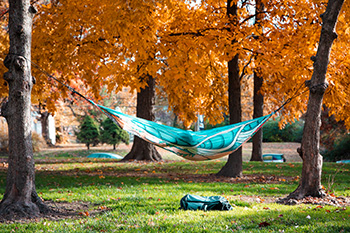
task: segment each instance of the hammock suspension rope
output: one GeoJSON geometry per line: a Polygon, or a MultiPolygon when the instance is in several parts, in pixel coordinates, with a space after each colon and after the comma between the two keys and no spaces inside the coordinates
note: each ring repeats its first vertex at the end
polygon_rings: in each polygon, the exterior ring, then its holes
{"type": "Polygon", "coordinates": [[[47,72],[38,65],[26,58],[33,66],[48,77],[61,84],[74,94],[76,94],[94,106],[125,130],[149,142],[174,153],[186,159],[198,161],[216,159],[227,155],[235,151],[253,136],[267,121],[270,117],[280,110],[293,99],[302,94],[307,90],[299,92],[303,85],[296,89],[293,95],[286,100],[280,107],[271,113],[265,116],[246,121],[231,125],[224,126],[212,129],[194,132],[172,127],[124,114],[120,112],[95,103],[77,91],[73,88],[47,72]]]}

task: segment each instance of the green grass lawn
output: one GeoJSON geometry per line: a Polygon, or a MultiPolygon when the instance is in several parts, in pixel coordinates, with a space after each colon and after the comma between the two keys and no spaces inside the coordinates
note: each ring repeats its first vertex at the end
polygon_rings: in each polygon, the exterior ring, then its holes
{"type": "MultiPolygon", "coordinates": [[[[1,223],[0,232],[233,232],[350,232],[350,207],[338,207],[326,205],[315,205],[303,204],[290,206],[273,203],[277,198],[284,197],[294,190],[298,184],[301,171],[301,163],[274,163],[244,162],[244,178],[218,178],[214,176],[226,162],[224,161],[194,162],[184,161],[153,163],[118,163],[113,160],[95,160],[83,158],[87,154],[75,151],[41,155],[36,165],[36,185],[38,194],[45,200],[55,202],[58,207],[62,208],[60,203],[69,203],[86,207],[74,210],[75,217],[57,220],[51,220],[45,219],[22,223],[1,223]],[[187,211],[179,210],[181,198],[187,194],[193,194],[205,196],[220,195],[226,197],[235,208],[230,211],[187,211]]],[[[350,197],[350,165],[345,164],[325,163],[323,169],[323,185],[337,196],[350,197]]],[[[4,195],[6,171],[0,168],[0,194],[4,195]]]]}

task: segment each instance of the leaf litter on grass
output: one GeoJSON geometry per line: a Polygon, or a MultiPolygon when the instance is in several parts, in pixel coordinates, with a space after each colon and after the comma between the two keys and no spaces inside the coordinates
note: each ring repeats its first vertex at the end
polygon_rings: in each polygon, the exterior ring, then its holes
{"type": "MultiPolygon", "coordinates": [[[[59,209],[59,214],[41,217],[49,220],[72,219],[90,219],[96,217],[100,218],[101,214],[111,212],[115,215],[121,214],[113,209],[116,204],[118,209],[126,205],[131,205],[138,210],[146,209],[145,215],[151,214],[154,218],[149,226],[155,228],[160,224],[155,219],[166,216],[168,220],[174,218],[172,212],[168,212],[169,207],[155,208],[158,206],[151,202],[157,200],[162,200],[162,205],[168,205],[166,197],[153,193],[160,185],[167,184],[186,192],[198,192],[198,187],[209,184],[214,188],[201,193],[224,195],[236,206],[250,211],[257,205],[262,205],[255,210],[275,211],[271,205],[277,201],[280,196],[286,194],[285,186],[297,186],[299,179],[297,168],[300,169],[300,164],[283,164],[245,163],[245,177],[238,178],[217,177],[213,173],[224,164],[220,162],[211,163],[171,162],[154,163],[136,162],[125,164],[117,163],[109,161],[85,161],[74,158],[52,163],[48,160],[38,164],[38,182],[45,177],[51,177],[54,186],[64,190],[66,185],[61,183],[63,177],[67,180],[81,178],[77,182],[82,184],[78,187],[83,187],[85,183],[97,190],[87,199],[72,198],[64,192],[59,194],[58,202],[45,201],[54,205],[53,209],[59,209]],[[140,195],[135,206],[134,198],[128,199],[118,196],[110,197],[115,200],[114,204],[109,203],[105,204],[100,201],[104,198],[101,187],[104,183],[113,189],[118,189],[120,195],[140,195]],[[148,210],[148,205],[156,206],[153,211],[148,210]],[[142,185],[141,192],[137,191],[137,185],[142,185]],[[234,184],[230,189],[227,184],[234,184]],[[137,194],[129,194],[130,190],[137,194]],[[220,186],[225,186],[225,188],[216,188],[220,186]],[[65,193],[67,197],[61,196],[65,193]],[[119,202],[123,203],[118,207],[119,202]],[[87,183],[83,180],[87,178],[87,183]]],[[[331,213],[346,212],[350,202],[348,197],[337,197],[339,208],[326,208],[332,201],[325,201],[321,199],[309,198],[297,201],[296,205],[312,204],[317,212],[331,213]]],[[[270,218],[255,221],[255,227],[259,227],[259,223],[265,222],[272,225],[260,227],[269,229],[276,223],[270,218]]],[[[286,213],[275,215],[281,219],[287,217],[286,213]]],[[[142,227],[141,222],[135,222],[138,228],[142,227]]],[[[162,190],[172,196],[171,190],[162,190]]],[[[125,216],[132,215],[125,210],[125,216]]],[[[73,182],[66,188],[71,189],[73,182]]],[[[123,224],[124,228],[129,224],[123,224]]],[[[303,218],[307,219],[305,214],[303,218]]],[[[312,215],[308,214],[313,219],[312,215]]]]}

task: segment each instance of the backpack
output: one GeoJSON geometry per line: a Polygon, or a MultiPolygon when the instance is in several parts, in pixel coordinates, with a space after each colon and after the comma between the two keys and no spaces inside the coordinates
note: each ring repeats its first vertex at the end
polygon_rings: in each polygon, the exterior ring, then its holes
{"type": "Polygon", "coordinates": [[[205,197],[196,195],[186,194],[180,201],[180,209],[187,210],[202,210],[206,211],[211,210],[231,210],[233,209],[226,198],[219,196],[213,196],[205,197]]]}

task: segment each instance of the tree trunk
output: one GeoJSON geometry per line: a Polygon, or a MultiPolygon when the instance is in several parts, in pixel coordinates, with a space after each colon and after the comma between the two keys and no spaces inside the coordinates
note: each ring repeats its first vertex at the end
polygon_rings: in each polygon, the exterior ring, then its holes
{"type": "MultiPolygon", "coordinates": [[[[230,120],[230,124],[238,123],[242,121],[241,102],[241,89],[239,73],[239,68],[238,64],[239,58],[238,53],[232,60],[228,62],[229,90],[229,104],[230,120]]],[[[224,166],[217,174],[217,176],[234,177],[241,177],[243,169],[242,164],[242,146],[239,149],[229,155],[227,163],[224,166]]]]}
{"type": "Polygon", "coordinates": [[[33,82],[31,74],[31,45],[32,19],[36,11],[30,4],[30,0],[9,0],[9,26],[10,48],[9,53],[5,59],[4,65],[10,70],[4,74],[4,78],[9,86],[9,93],[8,102],[2,106],[2,114],[6,119],[8,124],[9,140],[9,151],[7,179],[5,194],[0,204],[0,215],[5,218],[22,217],[31,217],[36,216],[41,212],[46,212],[49,210],[43,203],[36,192],[35,185],[35,174],[31,133],[31,93],[33,82]]]}
{"type": "MultiPolygon", "coordinates": [[[[259,92],[262,86],[263,82],[263,78],[258,75],[257,72],[254,72],[254,90],[253,103],[254,107],[253,118],[257,118],[263,116],[264,99],[263,95],[259,92]]],[[[262,149],[263,133],[262,128],[260,128],[253,137],[252,140],[252,155],[250,161],[263,161],[262,156],[262,149]]]]}
{"type": "MultiPolygon", "coordinates": [[[[147,86],[140,91],[137,95],[137,117],[152,121],[154,120],[153,108],[155,95],[155,82],[154,78],[147,75],[146,78],[148,77],[147,86]]],[[[131,160],[136,160],[157,161],[161,161],[162,159],[161,155],[159,154],[154,145],[147,142],[147,141],[143,140],[136,136],[134,136],[134,140],[133,145],[131,150],[121,161],[123,162],[131,160]]]]}
{"type": "MultiPolygon", "coordinates": [[[[241,105],[241,90],[239,70],[239,56],[240,55],[236,54],[233,59],[228,62],[228,69],[229,89],[228,87],[229,101],[230,124],[241,122],[242,118],[241,105]]],[[[229,155],[228,160],[222,169],[216,174],[217,176],[234,177],[241,177],[243,168],[242,165],[242,148],[240,147],[239,149],[229,155]]],[[[227,0],[227,17],[237,16],[237,5],[231,0],[227,0]]],[[[231,20],[231,24],[237,24],[237,20],[238,19],[234,18],[231,20]]]]}
{"type": "Polygon", "coordinates": [[[50,138],[49,133],[49,120],[50,113],[47,111],[45,111],[40,113],[40,120],[42,128],[42,135],[47,145],[51,147],[55,147],[54,146],[50,138]]]}
{"type": "MultiPolygon", "coordinates": [[[[263,96],[260,92],[263,82],[263,77],[260,76],[258,71],[254,71],[254,90],[253,103],[254,107],[253,114],[253,118],[257,118],[263,116],[264,101],[264,97],[263,96]]],[[[263,131],[261,127],[256,133],[253,137],[252,140],[252,155],[250,161],[263,161],[262,154],[263,131]]],[[[262,31],[262,28],[260,24],[261,18],[260,13],[264,11],[264,6],[261,0],[256,0],[255,13],[255,24],[257,24],[262,31]]]]}
{"type": "Polygon", "coordinates": [[[298,151],[303,160],[302,174],[300,183],[297,189],[288,196],[287,199],[301,199],[308,196],[319,197],[324,196],[324,192],[321,187],[322,157],[319,153],[320,130],[321,122],[321,115],[323,96],[328,85],[326,82],[326,74],[329,61],[330,51],[334,40],[338,36],[335,32],[335,27],[339,13],[343,4],[344,0],[330,0],[327,5],[326,12],[321,16],[323,21],[319,44],[316,57],[312,57],[314,64],[314,70],[311,80],[307,82],[310,92],[305,120],[304,131],[301,146],[298,151]]]}

